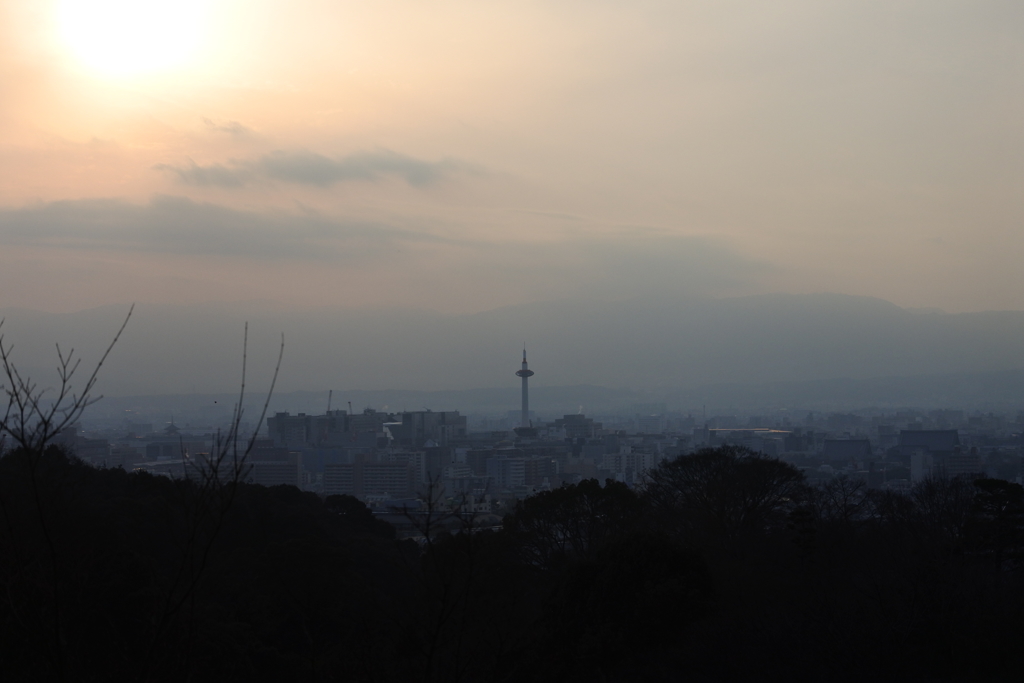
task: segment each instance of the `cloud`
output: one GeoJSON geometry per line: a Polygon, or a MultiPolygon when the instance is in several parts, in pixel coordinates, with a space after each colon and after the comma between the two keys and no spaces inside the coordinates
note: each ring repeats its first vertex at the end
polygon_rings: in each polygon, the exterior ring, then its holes
{"type": "Polygon", "coordinates": [[[507,209],[508,213],[522,214],[526,215],[543,217],[557,220],[578,222],[583,220],[582,216],[560,212],[542,211],[522,209],[507,209]]]}
{"type": "Polygon", "coordinates": [[[624,230],[620,233],[592,237],[571,235],[539,245],[494,245],[489,248],[478,246],[474,258],[462,260],[449,268],[467,281],[488,283],[502,288],[529,287],[536,299],[553,298],[580,298],[597,300],[658,299],[682,296],[703,296],[756,291],[765,278],[776,270],[771,264],[747,258],[716,238],[697,235],[651,234],[636,230],[624,230]]]}
{"type": "Polygon", "coordinates": [[[242,136],[251,134],[252,130],[237,121],[228,121],[224,123],[217,123],[208,118],[203,117],[202,121],[209,129],[215,132],[229,134],[233,136],[242,136]]]}
{"type": "Polygon", "coordinates": [[[250,171],[243,168],[232,168],[219,164],[200,166],[190,159],[188,164],[184,166],[175,166],[167,164],[160,164],[153,166],[155,170],[169,171],[177,175],[180,182],[187,185],[203,187],[219,187],[232,188],[244,186],[255,175],[250,171]]]}
{"type": "Polygon", "coordinates": [[[708,237],[698,236],[659,235],[630,238],[624,235],[616,238],[606,239],[582,246],[583,254],[599,265],[601,274],[587,290],[590,295],[601,298],[621,298],[633,296],[655,296],[673,295],[683,290],[693,293],[707,294],[727,290],[743,290],[754,285],[774,269],[770,264],[742,257],[724,243],[708,237]]]}
{"type": "Polygon", "coordinates": [[[154,169],[175,173],[181,183],[193,186],[235,188],[243,186],[256,179],[267,179],[309,186],[328,187],[339,183],[356,181],[375,182],[388,177],[396,177],[415,187],[426,187],[456,173],[479,173],[478,169],[459,161],[446,159],[436,162],[424,161],[388,150],[383,149],[371,152],[363,152],[335,158],[307,151],[275,151],[253,160],[232,160],[229,165],[217,164],[201,166],[190,160],[187,165],[158,164],[154,169]]]}
{"type": "Polygon", "coordinates": [[[427,162],[386,150],[354,154],[336,160],[317,154],[306,152],[289,153],[275,152],[262,158],[258,165],[272,178],[298,183],[326,186],[334,183],[354,180],[375,181],[384,176],[392,175],[402,178],[412,186],[424,186],[439,181],[442,177],[464,169],[463,165],[453,161],[427,162]]]}
{"type": "Polygon", "coordinates": [[[159,196],[143,206],[111,199],[60,201],[22,209],[0,210],[0,245],[20,245],[78,250],[101,250],[277,259],[284,258],[353,260],[383,257],[396,243],[438,241],[431,236],[374,223],[337,220],[307,214],[261,213],[245,212],[177,197],[159,196]]]}
{"type": "Polygon", "coordinates": [[[660,299],[755,292],[772,272],[770,265],[747,258],[711,236],[661,234],[633,227],[593,236],[576,230],[560,234],[549,231],[543,240],[509,239],[506,232],[484,228],[456,239],[437,234],[437,220],[418,216],[393,217],[389,222],[360,221],[303,211],[244,211],[178,197],[159,196],[144,205],[109,199],[60,201],[0,212],[0,275],[18,284],[21,295],[7,284],[4,292],[12,303],[35,296],[55,282],[71,282],[75,297],[89,299],[90,287],[119,292],[191,287],[192,274],[179,282],[181,268],[203,267],[201,293],[215,299],[223,292],[277,298],[301,304],[355,296],[360,305],[394,305],[451,311],[482,310],[508,304],[558,299],[635,300],[641,305],[660,299]]]}

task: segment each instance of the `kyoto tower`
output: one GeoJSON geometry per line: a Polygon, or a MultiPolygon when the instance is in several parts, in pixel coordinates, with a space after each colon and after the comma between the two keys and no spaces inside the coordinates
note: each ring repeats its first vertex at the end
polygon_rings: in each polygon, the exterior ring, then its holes
{"type": "Polygon", "coordinates": [[[529,413],[528,388],[528,378],[536,373],[528,368],[525,345],[524,347],[522,365],[521,369],[514,374],[522,378],[522,405],[521,428],[530,428],[529,413]]]}

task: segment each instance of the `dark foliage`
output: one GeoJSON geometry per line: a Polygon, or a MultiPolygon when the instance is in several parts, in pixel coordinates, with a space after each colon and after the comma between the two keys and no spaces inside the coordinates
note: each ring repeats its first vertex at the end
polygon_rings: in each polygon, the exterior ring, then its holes
{"type": "Polygon", "coordinates": [[[6,680],[198,681],[271,680],[346,681],[662,681],[787,680],[1016,681],[1019,644],[1024,633],[1024,488],[999,480],[924,482],[908,496],[872,491],[843,478],[812,489],[789,465],[734,448],[702,451],[659,467],[646,490],[588,480],[522,501],[501,532],[476,531],[469,518],[459,533],[438,532],[424,544],[400,540],[358,500],[344,496],[319,497],[290,487],[223,485],[90,468],[59,448],[13,450],[0,458],[0,666],[6,680]]]}
{"type": "Polygon", "coordinates": [[[647,521],[644,501],[637,493],[621,482],[607,480],[603,488],[596,479],[582,481],[577,485],[543,492],[519,502],[514,513],[504,520],[504,530],[516,539],[516,544],[525,562],[541,567],[550,568],[569,560],[590,560],[609,543],[626,537],[644,528],[647,521]]]}
{"type": "Polygon", "coordinates": [[[752,539],[783,527],[789,515],[807,495],[801,471],[788,464],[772,458],[768,458],[742,447],[725,446],[720,448],[705,448],[694,454],[663,463],[651,472],[646,494],[663,525],[682,540],[701,545],[717,545],[752,539]]]}

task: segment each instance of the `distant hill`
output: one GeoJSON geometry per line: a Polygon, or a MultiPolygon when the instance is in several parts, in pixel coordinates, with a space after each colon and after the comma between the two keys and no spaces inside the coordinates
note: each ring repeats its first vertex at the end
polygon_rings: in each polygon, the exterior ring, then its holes
{"type": "MultiPolygon", "coordinates": [[[[596,403],[613,403],[601,387],[629,391],[629,401],[660,395],[677,404],[767,402],[839,401],[838,393],[866,402],[915,402],[932,395],[950,401],[1012,400],[1021,389],[1024,311],[1003,311],[961,314],[914,313],[878,299],[831,294],[777,295],[716,299],[669,298],[610,302],[566,301],[513,306],[471,315],[447,316],[422,311],[294,309],[252,303],[175,306],[141,304],[101,377],[101,391],[111,396],[232,392],[239,384],[243,325],[250,322],[249,387],[264,390],[272,370],[280,331],[285,333],[285,357],[278,386],[281,392],[341,390],[451,392],[452,407],[476,387],[506,388],[515,397],[517,367],[523,341],[527,341],[537,401],[547,388],[594,387],[563,403],[588,403],[581,396],[596,392],[605,397],[596,403]]],[[[14,359],[35,376],[51,381],[55,342],[81,349],[87,363],[95,360],[128,308],[119,305],[67,314],[4,310],[6,340],[15,343],[14,359]]],[[[486,398],[486,390],[473,402],[494,406],[507,400],[486,398]]]]}

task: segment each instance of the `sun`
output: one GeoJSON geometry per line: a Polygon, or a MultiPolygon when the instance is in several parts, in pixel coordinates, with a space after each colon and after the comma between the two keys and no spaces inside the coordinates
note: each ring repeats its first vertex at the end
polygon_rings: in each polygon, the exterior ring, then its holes
{"type": "Polygon", "coordinates": [[[197,50],[203,31],[205,3],[201,0],[58,0],[56,7],[57,26],[61,40],[77,62],[89,69],[107,76],[127,76],[178,68],[186,64],[197,50]]]}

